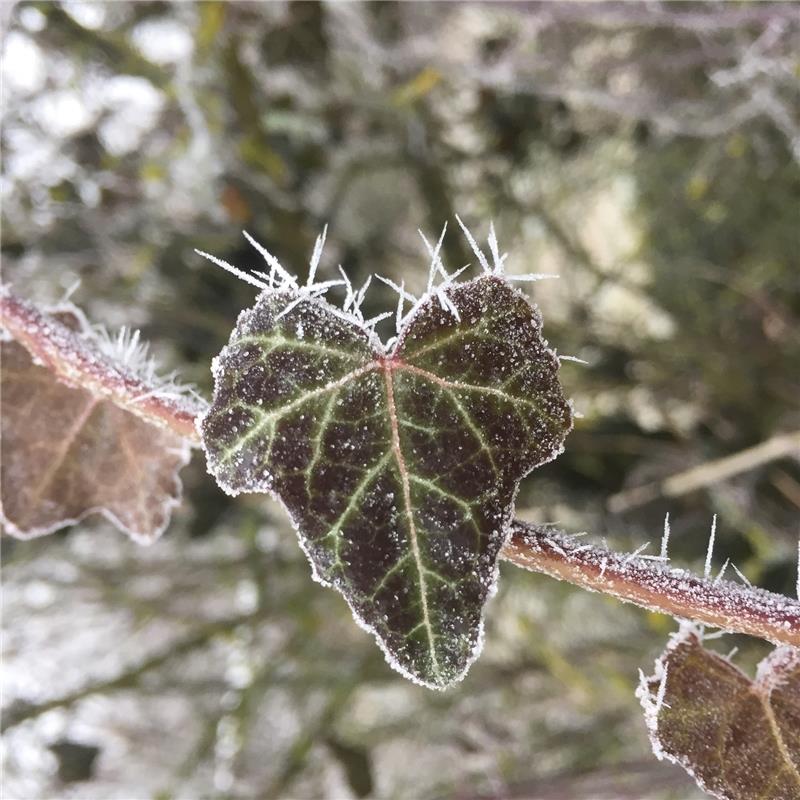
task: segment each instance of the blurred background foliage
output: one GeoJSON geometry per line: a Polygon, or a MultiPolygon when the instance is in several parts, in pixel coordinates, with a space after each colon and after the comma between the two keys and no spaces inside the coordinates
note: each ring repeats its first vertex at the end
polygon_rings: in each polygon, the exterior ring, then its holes
{"type": "MultiPolygon", "coordinates": [[[[423,288],[427,264],[417,227],[434,237],[458,212],[483,239],[493,218],[512,272],[553,272],[561,279],[531,285],[551,344],[589,364],[564,363],[562,381],[582,415],[562,457],[527,479],[518,497],[518,515],[607,538],[612,547],[630,550],[659,537],[665,511],[672,519],[671,557],[701,569],[712,514],[719,514],[716,567],[728,556],[751,581],[774,591],[794,594],[800,491],[798,459],[783,459],[688,495],[611,513],[612,495],[800,428],[800,8],[795,3],[455,3],[23,2],[3,6],[2,279],[33,300],[54,303],[79,281],[72,298],[99,324],[140,326],[163,365],[210,394],[210,364],[254,290],[194,255],[198,247],[242,267],[258,268],[258,258],[239,233],[244,227],[293,269],[304,270],[317,233],[330,225],[324,269],[331,278],[340,262],[356,282],[375,271],[423,288]]],[[[498,594],[488,606],[485,652],[461,685],[441,695],[413,686],[388,668],[371,638],[355,626],[341,597],[315,584],[284,515],[265,497],[226,498],[206,475],[199,453],[184,474],[187,499],[161,542],[144,550],[96,520],[44,540],[4,543],[5,796],[77,798],[686,798],[698,796],[687,775],[652,759],[634,692],[638,666],[648,671],[675,622],[503,565],[498,594]]],[[[740,646],[737,662],[749,668],[768,648],[742,637],[726,637],[719,647],[740,646]]],[[[451,269],[472,260],[463,238],[452,229],[443,246],[451,269]]],[[[380,284],[368,296],[368,316],[384,310],[394,299],[380,284]]]]}

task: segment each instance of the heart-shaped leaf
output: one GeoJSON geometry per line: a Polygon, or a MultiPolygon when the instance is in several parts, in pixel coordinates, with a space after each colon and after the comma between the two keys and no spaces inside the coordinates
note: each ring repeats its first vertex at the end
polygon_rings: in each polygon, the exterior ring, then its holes
{"type": "Polygon", "coordinates": [[[726,659],[704,648],[696,631],[688,625],[672,642],[657,664],[655,676],[643,680],[638,692],[643,704],[655,753],[683,766],[707,792],[725,800],[787,800],[800,797],[800,649],[784,646],[776,649],[759,665],[755,682],[751,680],[726,659]]]}
{"type": "Polygon", "coordinates": [[[365,628],[374,632],[393,666],[420,683],[442,689],[462,677],[477,654],[481,638],[483,605],[495,585],[497,556],[504,542],[518,482],[528,471],[558,455],[571,425],[571,411],[557,380],[558,360],[541,337],[541,318],[525,298],[498,275],[488,274],[463,284],[452,284],[420,303],[401,330],[394,349],[387,353],[366,326],[322,300],[294,289],[264,290],[253,308],[242,314],[227,346],[214,363],[215,391],[212,406],[200,425],[210,471],[229,493],[272,491],[290,512],[317,579],[340,590],[365,628]]]}

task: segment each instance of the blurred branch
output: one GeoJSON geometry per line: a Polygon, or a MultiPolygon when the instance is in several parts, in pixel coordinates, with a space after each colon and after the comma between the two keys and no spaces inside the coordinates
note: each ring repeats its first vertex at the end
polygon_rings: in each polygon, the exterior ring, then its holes
{"type": "Polygon", "coordinates": [[[231,630],[241,624],[251,621],[258,614],[251,612],[206,624],[137,665],[110,679],[91,684],[75,691],[40,703],[17,702],[4,710],[0,731],[4,731],[25,721],[39,716],[55,708],[68,707],[81,700],[93,695],[130,688],[137,685],[142,676],[174,659],[187,654],[203,646],[216,636],[231,630]]]}
{"type": "Polygon", "coordinates": [[[297,775],[302,771],[309,754],[316,742],[331,730],[338,716],[346,707],[354,691],[361,684],[361,669],[356,669],[346,675],[342,682],[333,689],[327,702],[312,724],[304,727],[290,746],[283,766],[268,788],[263,791],[261,796],[270,798],[285,797],[287,790],[297,775]]]}
{"type": "Polygon", "coordinates": [[[770,462],[789,456],[800,457],[800,431],[796,431],[777,435],[759,444],[732,455],[708,462],[678,473],[663,480],[650,483],[618,493],[609,498],[607,505],[610,511],[617,513],[629,510],[648,503],[661,497],[676,497],[717,483],[770,462]]]}
{"type": "Polygon", "coordinates": [[[106,31],[91,29],[81,25],[58,4],[50,2],[38,2],[33,5],[47,18],[48,25],[41,35],[55,44],[58,39],[87,60],[97,61],[99,56],[118,73],[140,76],[165,91],[169,90],[171,79],[168,71],[146,59],[129,44],[125,37],[106,31]]]}
{"type": "Polygon", "coordinates": [[[776,643],[800,646],[800,601],[755,588],[717,579],[701,578],[681,569],[671,569],[665,563],[630,554],[620,554],[580,542],[577,538],[540,526],[513,521],[511,538],[502,551],[502,557],[520,567],[567,581],[588,590],[600,592],[654,611],[707,624],[733,632],[749,634],[776,643]]]}
{"type": "MultiPolygon", "coordinates": [[[[548,777],[513,782],[503,787],[502,797],[506,800],[562,800],[566,798],[573,800],[596,800],[600,798],[613,798],[617,800],[640,800],[644,797],[655,797],[655,791],[670,791],[669,797],[685,796],[687,781],[680,771],[669,765],[650,760],[645,761],[625,762],[589,772],[578,771],[571,765],[548,777]]],[[[477,792],[458,794],[459,800],[487,800],[498,796],[495,792],[490,794],[477,792]]]]}

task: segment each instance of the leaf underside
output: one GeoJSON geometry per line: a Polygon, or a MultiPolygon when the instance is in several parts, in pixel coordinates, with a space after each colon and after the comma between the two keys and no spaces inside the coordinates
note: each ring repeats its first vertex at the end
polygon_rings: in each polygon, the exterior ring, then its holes
{"type": "MultiPolygon", "coordinates": [[[[2,462],[0,469],[3,516],[7,532],[19,538],[28,538],[52,532],[98,511],[139,542],[148,543],[157,538],[169,522],[171,510],[181,497],[181,484],[177,472],[189,461],[190,447],[180,436],[152,425],[109,401],[61,381],[49,370],[34,363],[26,348],[14,341],[3,341],[1,378],[2,404],[2,462]]],[[[70,313],[59,313],[55,319],[75,331],[81,331],[82,320],[70,313]]]]}
{"type": "Polygon", "coordinates": [[[800,650],[786,646],[776,649],[759,665],[756,680],[752,681],[726,659],[704,648],[696,634],[690,633],[667,650],[660,662],[659,675],[648,680],[643,701],[648,711],[650,731],[656,753],[678,763],[694,776],[700,786],[715,796],[729,800],[789,800],[800,798],[800,650]],[[653,710],[653,697],[658,695],[664,668],[667,674],[661,706],[656,715],[653,710]]]}
{"type": "Polygon", "coordinates": [[[573,420],[557,379],[558,361],[541,337],[541,319],[524,297],[497,276],[485,276],[445,290],[460,320],[433,298],[423,302],[402,331],[392,354],[383,354],[369,331],[325,302],[282,290],[263,291],[253,308],[242,313],[229,344],[214,362],[215,398],[200,427],[211,473],[229,493],[270,491],[280,498],[294,521],[316,578],[341,590],[361,624],[375,633],[391,664],[409,677],[431,687],[444,688],[462,677],[480,647],[483,605],[495,584],[496,566],[520,477],[559,453],[573,420]]]}

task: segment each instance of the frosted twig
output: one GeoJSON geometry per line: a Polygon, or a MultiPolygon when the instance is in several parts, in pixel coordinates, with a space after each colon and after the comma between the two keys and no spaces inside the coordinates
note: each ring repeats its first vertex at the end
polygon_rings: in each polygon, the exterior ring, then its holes
{"type": "Polygon", "coordinates": [[[132,333],[126,327],[115,338],[86,325],[82,335],[72,330],[47,312],[20,298],[4,287],[0,294],[0,325],[39,362],[69,384],[79,386],[96,397],[109,400],[153,424],[171,430],[197,446],[199,438],[195,428],[195,418],[204,411],[205,405],[188,387],[182,388],[175,383],[174,374],[166,377],[158,376],[146,345],[141,343],[137,332],[132,333]]]}
{"type": "Polygon", "coordinates": [[[587,549],[572,537],[551,529],[514,520],[511,524],[511,536],[501,553],[502,557],[518,566],[568,581],[582,588],[611,595],[621,600],[676,617],[710,625],[725,631],[750,634],[779,644],[800,645],[800,601],[791,598],[724,580],[713,581],[667,565],[612,552],[597,546],[587,549]]]}

